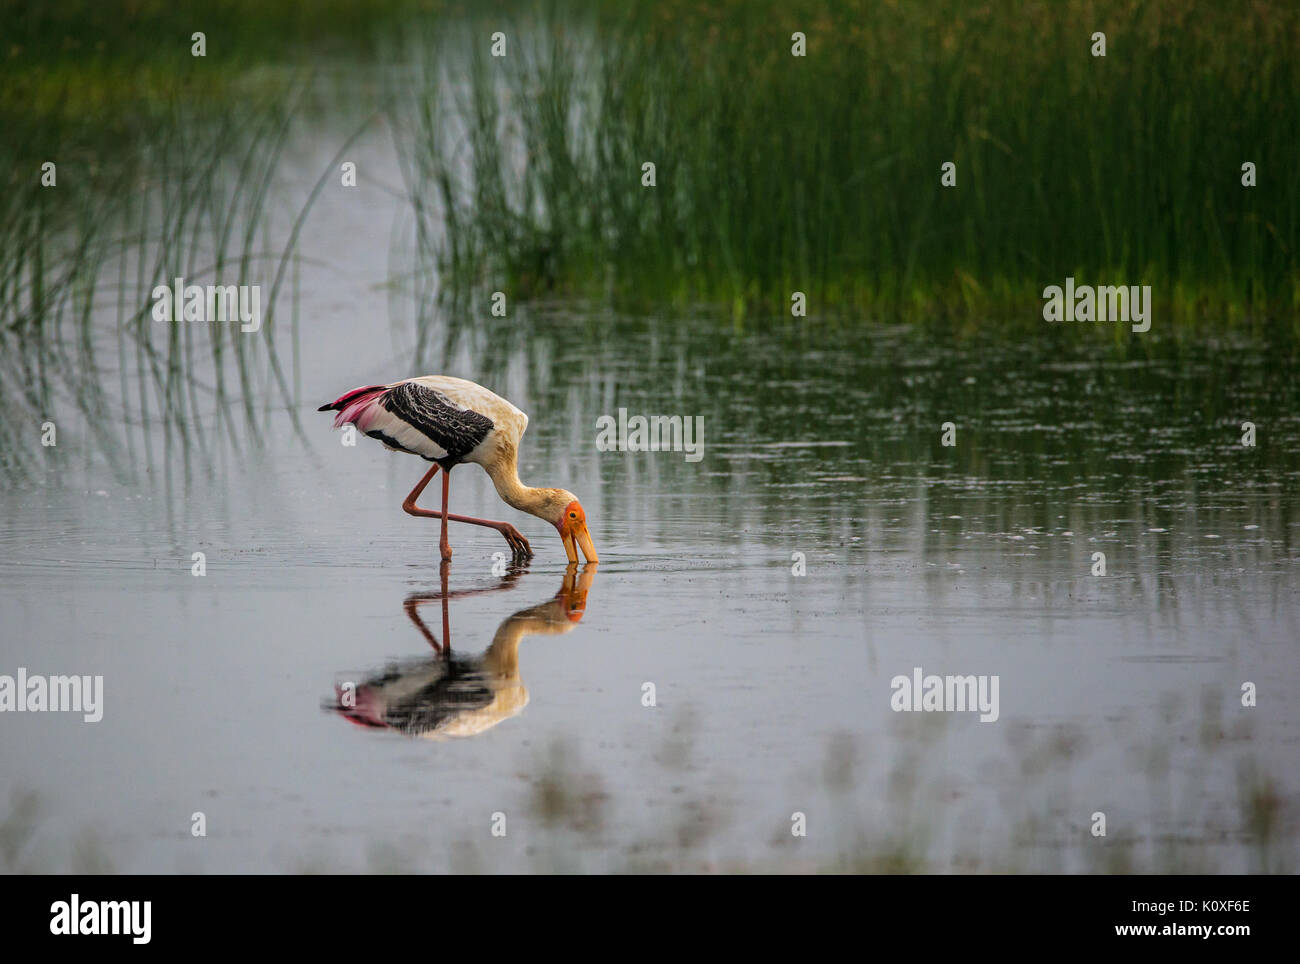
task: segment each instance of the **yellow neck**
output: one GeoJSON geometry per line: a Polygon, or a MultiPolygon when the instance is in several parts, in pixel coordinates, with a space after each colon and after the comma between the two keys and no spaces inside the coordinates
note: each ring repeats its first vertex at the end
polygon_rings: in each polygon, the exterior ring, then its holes
{"type": "Polygon", "coordinates": [[[484,466],[502,500],[514,508],[536,516],[550,522],[554,521],[552,517],[555,489],[531,487],[522,483],[518,476],[515,457],[510,453],[484,466]]]}

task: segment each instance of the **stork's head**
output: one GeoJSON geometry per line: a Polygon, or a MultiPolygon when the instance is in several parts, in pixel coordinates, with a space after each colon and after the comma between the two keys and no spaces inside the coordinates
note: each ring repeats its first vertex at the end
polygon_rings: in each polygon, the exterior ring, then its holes
{"type": "Polygon", "coordinates": [[[551,520],[560,533],[570,564],[579,562],[577,548],[580,547],[588,563],[598,563],[598,557],[588,530],[585,513],[576,496],[569,492],[564,491],[560,500],[561,510],[557,518],[551,520]]]}

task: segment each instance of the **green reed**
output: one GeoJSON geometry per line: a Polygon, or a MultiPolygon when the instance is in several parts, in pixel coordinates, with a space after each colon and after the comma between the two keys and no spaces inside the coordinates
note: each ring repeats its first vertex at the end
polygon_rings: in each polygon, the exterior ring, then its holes
{"type": "Polygon", "coordinates": [[[0,340],[0,401],[12,415],[0,425],[0,474],[26,475],[46,464],[31,429],[47,417],[82,434],[123,474],[138,463],[153,469],[158,441],[185,466],[217,456],[217,439],[236,450],[263,434],[272,408],[285,408],[296,426],[292,372],[280,361],[273,320],[281,309],[297,324],[297,304],[279,305],[277,296],[291,287],[297,239],[323,181],[317,181],[285,238],[270,229],[284,186],[279,163],[292,118],[343,105],[358,114],[351,78],[313,73],[322,56],[342,65],[366,64],[382,31],[413,16],[434,14],[442,4],[423,0],[203,0],[183,7],[155,0],[119,5],[73,0],[37,4],[0,0],[5,48],[0,55],[0,340]],[[241,333],[236,325],[156,324],[149,315],[151,290],[179,275],[192,284],[261,284],[263,323],[259,333],[241,333]],[[58,163],[57,187],[40,186],[40,164],[58,163]],[[192,32],[206,34],[206,57],[192,56],[192,32]]]}
{"type": "Polygon", "coordinates": [[[273,184],[293,110],[293,89],[286,86],[215,109],[194,110],[181,103],[126,144],[79,152],[76,129],[57,137],[44,117],[37,133],[57,145],[57,184],[41,186],[39,164],[22,148],[9,150],[10,190],[5,193],[0,232],[0,400],[19,417],[6,427],[0,469],[21,474],[38,464],[30,427],[49,417],[65,431],[71,422],[121,474],[140,455],[152,467],[155,430],[169,451],[211,459],[211,437],[225,434],[238,447],[233,421],[260,429],[271,406],[292,409],[295,399],[279,361],[272,320],[302,217],[287,243],[274,248],[265,236],[273,184]],[[237,324],[157,323],[152,317],[153,289],[183,276],[188,284],[261,285],[263,323],[258,333],[242,333],[237,324]]]}
{"type": "Polygon", "coordinates": [[[1151,283],[1159,311],[1185,319],[1209,316],[1221,322],[1300,315],[1300,181],[1294,176],[1300,91],[1300,9],[1270,0],[1247,6],[1177,1],[1084,0],[975,5],[949,0],[849,0],[839,3],[669,0],[661,3],[562,5],[476,20],[428,51],[440,69],[413,102],[438,104],[438,116],[403,111],[410,193],[422,201],[441,272],[462,289],[510,290],[517,298],[559,293],[607,296],[646,305],[710,303],[745,312],[789,312],[791,291],[805,291],[815,314],[839,308],[857,313],[1040,316],[1042,288],[1073,274],[1082,283],[1151,283]],[[507,57],[489,56],[490,32],[508,33],[507,57]],[[957,163],[957,187],[940,186],[940,165],[957,163]],[[807,57],[791,56],[792,32],[807,34],[807,57]],[[1257,165],[1258,187],[1242,187],[1242,163],[1257,165]],[[1094,31],[1106,32],[1106,57],[1090,55],[1094,31]],[[642,163],[656,163],[657,186],[641,186],[642,163]]]}

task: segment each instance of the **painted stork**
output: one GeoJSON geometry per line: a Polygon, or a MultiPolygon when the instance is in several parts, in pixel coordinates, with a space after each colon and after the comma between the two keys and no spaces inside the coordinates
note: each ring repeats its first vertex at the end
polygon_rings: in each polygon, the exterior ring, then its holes
{"type": "Polygon", "coordinates": [[[512,524],[453,514],[448,512],[449,471],[460,462],[478,462],[491,478],[501,499],[511,506],[545,520],[557,528],[570,563],[577,563],[579,546],[588,562],[599,562],[587,527],[585,513],[577,497],[566,489],[529,487],[520,482],[517,469],[517,447],[529,421],[527,415],[507,400],[471,381],[449,376],[421,376],[386,384],[355,388],[317,411],[337,411],[334,428],[350,424],[390,449],[417,455],[434,464],[404,500],[402,507],[409,515],[441,519],[440,551],[443,562],[451,559],[447,522],[454,521],[494,528],[502,533],[515,556],[531,557],[533,551],[524,536],[512,524]],[[443,472],[442,512],[420,508],[414,503],[440,468],[443,472]]]}

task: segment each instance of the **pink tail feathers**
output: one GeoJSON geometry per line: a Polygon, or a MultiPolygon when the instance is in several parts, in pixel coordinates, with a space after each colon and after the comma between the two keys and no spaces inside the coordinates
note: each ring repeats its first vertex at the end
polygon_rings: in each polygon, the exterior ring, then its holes
{"type": "Polygon", "coordinates": [[[387,385],[379,385],[355,389],[345,394],[332,403],[320,407],[319,411],[338,410],[334,422],[334,427],[339,428],[348,423],[353,423],[364,432],[368,429],[374,413],[379,410],[378,405],[380,397],[389,389],[387,385]]]}

